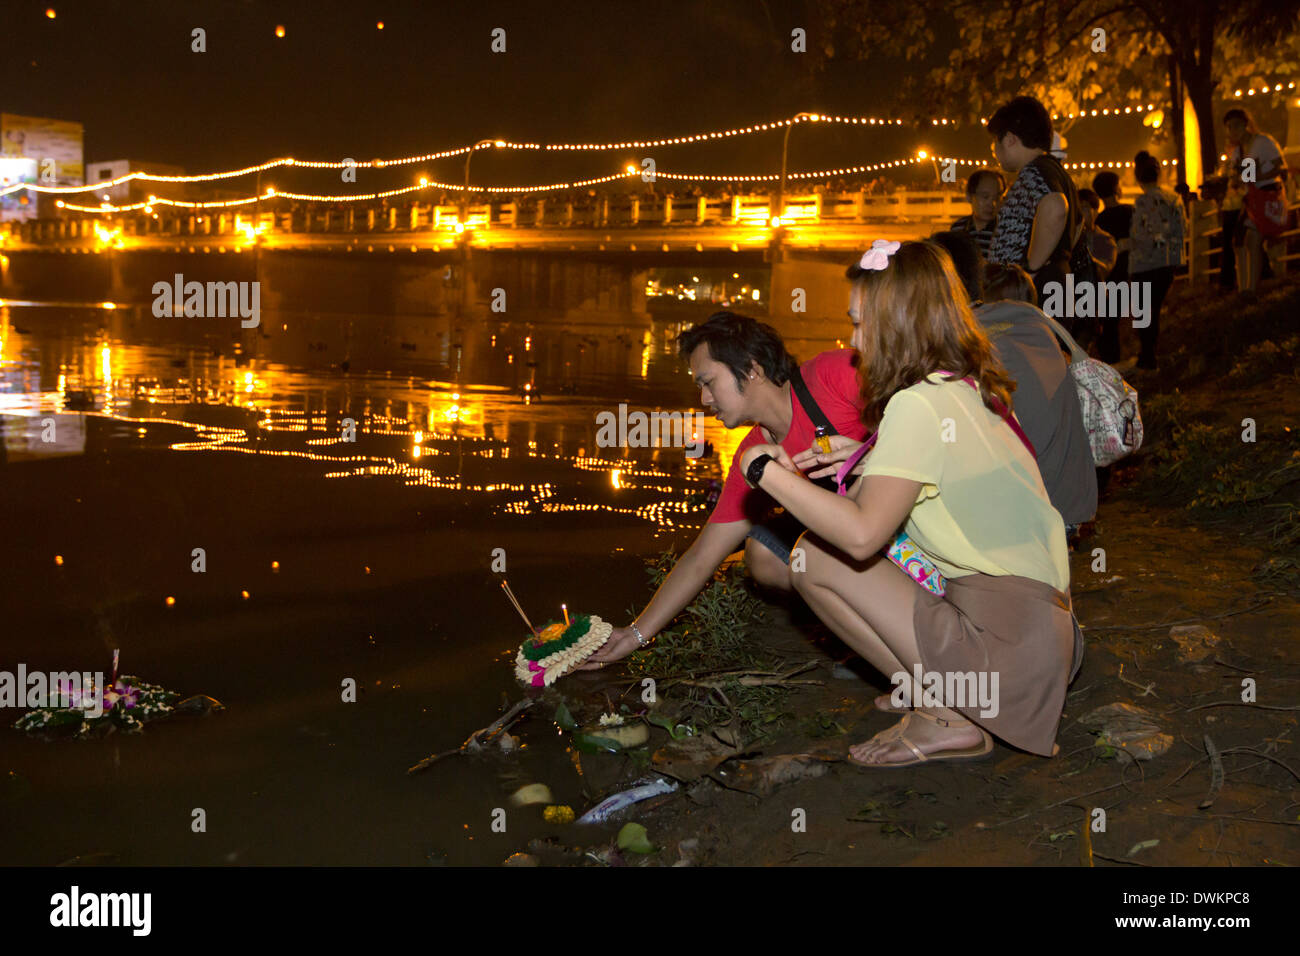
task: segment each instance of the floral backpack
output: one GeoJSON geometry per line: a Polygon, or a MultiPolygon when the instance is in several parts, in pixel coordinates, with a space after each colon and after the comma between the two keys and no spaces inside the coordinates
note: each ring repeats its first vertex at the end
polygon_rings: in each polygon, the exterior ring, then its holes
{"type": "Polygon", "coordinates": [[[1163,194],[1155,195],[1144,193],[1135,200],[1133,225],[1131,236],[1130,272],[1167,266],[1180,267],[1183,262],[1185,220],[1180,201],[1163,194]]]}

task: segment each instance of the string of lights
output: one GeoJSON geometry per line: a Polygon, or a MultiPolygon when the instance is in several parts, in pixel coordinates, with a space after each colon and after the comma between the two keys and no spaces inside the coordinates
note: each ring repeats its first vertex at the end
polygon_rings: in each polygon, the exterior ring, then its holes
{"type": "MultiPolygon", "coordinates": [[[[1265,94],[1282,92],[1284,88],[1281,82],[1271,85],[1267,83],[1257,89],[1252,87],[1244,89],[1240,88],[1235,89],[1232,95],[1235,98],[1241,98],[1244,96],[1265,95],[1265,94]]],[[[1286,90],[1295,90],[1295,82],[1288,82],[1285,87],[1286,90]]]]}
{"type": "MultiPolygon", "coordinates": [[[[1132,161],[1108,161],[1104,162],[1062,162],[1063,167],[1067,169],[1078,170],[1107,169],[1121,169],[1130,168],[1134,165],[1132,161]]],[[[960,166],[987,167],[991,164],[987,160],[978,160],[953,157],[935,156],[935,161],[943,163],[952,163],[960,166]]],[[[1165,166],[1175,165],[1179,162],[1175,159],[1161,159],[1161,164],[1165,166]]]]}
{"type": "MultiPolygon", "coordinates": [[[[145,201],[119,205],[106,201],[96,206],[57,201],[57,207],[84,213],[117,213],[141,210],[152,214],[154,205],[188,209],[208,209],[244,206],[277,197],[300,201],[341,203],[372,201],[434,189],[462,192],[467,188],[463,185],[422,179],[418,184],[372,193],[337,195],[300,193],[270,189],[265,194],[218,201],[186,201],[154,196],[145,201]]],[[[911,166],[928,161],[931,157],[924,149],[913,156],[871,164],[802,172],[787,172],[787,181],[817,180],[911,166]]],[[[523,194],[565,190],[603,184],[640,175],[638,169],[631,167],[622,173],[571,182],[539,185],[493,186],[470,186],[469,191],[496,194],[523,194]]],[[[740,182],[767,183],[780,181],[780,174],[731,174],[677,173],[659,170],[655,177],[671,180],[698,182],[740,182]]],[[[1132,167],[1132,161],[1106,161],[1102,162],[1065,162],[1065,168],[1075,170],[1123,169],[1132,167]]],[[[934,155],[934,162],[981,168],[991,164],[986,160],[934,155]]],[[[1177,165],[1177,158],[1161,160],[1164,166],[1177,165]]]]}
{"type": "MultiPolygon", "coordinates": [[[[287,167],[312,169],[383,168],[402,166],[465,155],[481,146],[517,150],[576,151],[604,151],[649,148],[719,140],[784,128],[808,122],[821,122],[872,127],[905,126],[904,119],[869,116],[848,116],[814,113],[801,113],[787,119],[741,127],[659,139],[598,143],[570,143],[548,144],[526,143],[503,140],[392,159],[377,158],[359,162],[348,159],[336,161],[301,160],[290,157],[275,159],[259,164],[220,172],[186,175],[166,175],[139,171],[127,173],[114,179],[83,186],[46,185],[19,183],[0,189],[0,197],[21,189],[48,194],[70,194],[114,187],[134,181],[169,183],[195,183],[229,179],[287,167]]],[[[1093,109],[1065,115],[1070,119],[1144,112],[1143,104],[1131,107],[1093,109]]],[[[929,119],[932,127],[958,126],[960,121],[947,117],[929,119]]],[[[559,185],[552,187],[500,187],[508,191],[538,191],[550,188],[567,188],[559,185]]],[[[1148,103],[1144,110],[1151,111],[1155,107],[1148,103]]],[[[1266,85],[1260,92],[1269,92],[1266,85]]],[[[1252,88],[1246,95],[1255,95],[1252,88]]],[[[1283,89],[1279,82],[1275,90],[1283,89]]]]}

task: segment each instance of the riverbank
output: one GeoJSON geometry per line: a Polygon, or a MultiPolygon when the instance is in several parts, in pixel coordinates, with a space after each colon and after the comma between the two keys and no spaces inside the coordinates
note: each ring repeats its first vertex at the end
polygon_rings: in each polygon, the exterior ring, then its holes
{"type": "MultiPolygon", "coordinates": [[[[1233,297],[1175,295],[1166,313],[1161,372],[1129,374],[1140,391],[1148,435],[1141,451],[1114,468],[1097,520],[1071,555],[1072,593],[1088,646],[1081,671],[1070,688],[1058,735],[1060,754],[1049,760],[999,745],[987,762],[870,770],[843,762],[848,746],[883,730],[897,719],[872,709],[872,698],[889,686],[835,641],[800,607],[770,606],[771,623],[754,628],[755,652],[813,664],[782,704],[783,729],[708,771],[687,767],[681,790],[629,811],[661,852],[647,857],[623,852],[614,862],[656,865],[855,865],[1242,866],[1297,865],[1300,794],[1295,726],[1300,707],[1300,539],[1296,517],[1300,494],[1300,407],[1293,317],[1300,306],[1300,289],[1282,286],[1245,308],[1233,297]],[[1129,732],[1102,732],[1107,705],[1131,707],[1129,732]],[[1116,744],[1155,755],[1136,762],[1116,744]],[[1105,831],[1083,828],[1104,810],[1105,831]]],[[[660,767],[683,775],[665,730],[654,728],[650,746],[660,767]]],[[[541,862],[594,861],[544,843],[530,847],[541,862]]],[[[593,842],[583,831],[556,827],[557,843],[593,842]]],[[[610,764],[627,757],[585,757],[610,764]]]]}

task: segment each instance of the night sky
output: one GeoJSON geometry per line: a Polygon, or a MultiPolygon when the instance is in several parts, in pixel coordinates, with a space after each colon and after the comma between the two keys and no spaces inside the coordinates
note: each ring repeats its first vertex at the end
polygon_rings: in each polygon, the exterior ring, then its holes
{"type": "MultiPolygon", "coordinates": [[[[485,137],[546,143],[624,140],[679,135],[772,121],[803,110],[858,115],[890,113],[889,80],[904,64],[832,60],[825,71],[814,70],[815,55],[790,52],[790,30],[803,25],[814,50],[829,40],[808,5],[797,0],[709,0],[705,2],[488,2],[286,0],[92,0],[5,0],[2,110],[82,122],[87,163],[123,158],[177,164],[192,173],[225,170],[281,156],[323,160],[391,158],[459,147],[485,137]],[[490,51],[492,28],[506,29],[507,53],[490,51]],[[191,52],[191,29],[206,29],[207,52],[191,52]]],[[[791,137],[791,172],[898,159],[922,145],[940,153],[987,157],[988,139],[978,127],[943,133],[914,126],[887,131],[803,126],[791,137]]],[[[478,154],[472,180],[493,185],[557,182],[613,173],[642,157],[628,152],[478,154]]],[[[647,152],[664,172],[773,173],[780,169],[780,132],[647,152]]],[[[336,175],[277,172],[274,186],[332,193],[407,184],[419,175],[459,183],[463,159],[453,158],[420,166],[360,171],[356,187],[338,185],[336,175]]],[[[1072,134],[1072,159],[1126,159],[1146,143],[1139,121],[1108,125],[1105,140],[1072,134]]]]}

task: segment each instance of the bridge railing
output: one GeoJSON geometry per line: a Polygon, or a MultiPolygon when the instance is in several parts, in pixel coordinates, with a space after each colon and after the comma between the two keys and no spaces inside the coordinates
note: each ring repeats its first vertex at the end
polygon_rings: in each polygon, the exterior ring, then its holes
{"type": "MultiPolygon", "coordinates": [[[[122,214],[68,212],[58,217],[3,224],[0,233],[25,243],[91,239],[116,231],[119,236],[234,237],[255,231],[274,234],[454,233],[463,212],[458,203],[339,203],[280,199],[265,200],[261,208],[217,211],[161,207],[153,215],[140,211],[122,214]]],[[[663,228],[695,228],[712,225],[765,224],[771,216],[775,197],[766,193],[737,193],[708,196],[619,195],[506,197],[467,204],[465,218],[470,229],[663,228]]],[[[862,190],[839,192],[818,191],[786,194],[782,219],[791,226],[804,222],[843,224],[881,222],[946,224],[970,211],[962,194],[950,192],[898,192],[876,196],[862,190]]]]}

